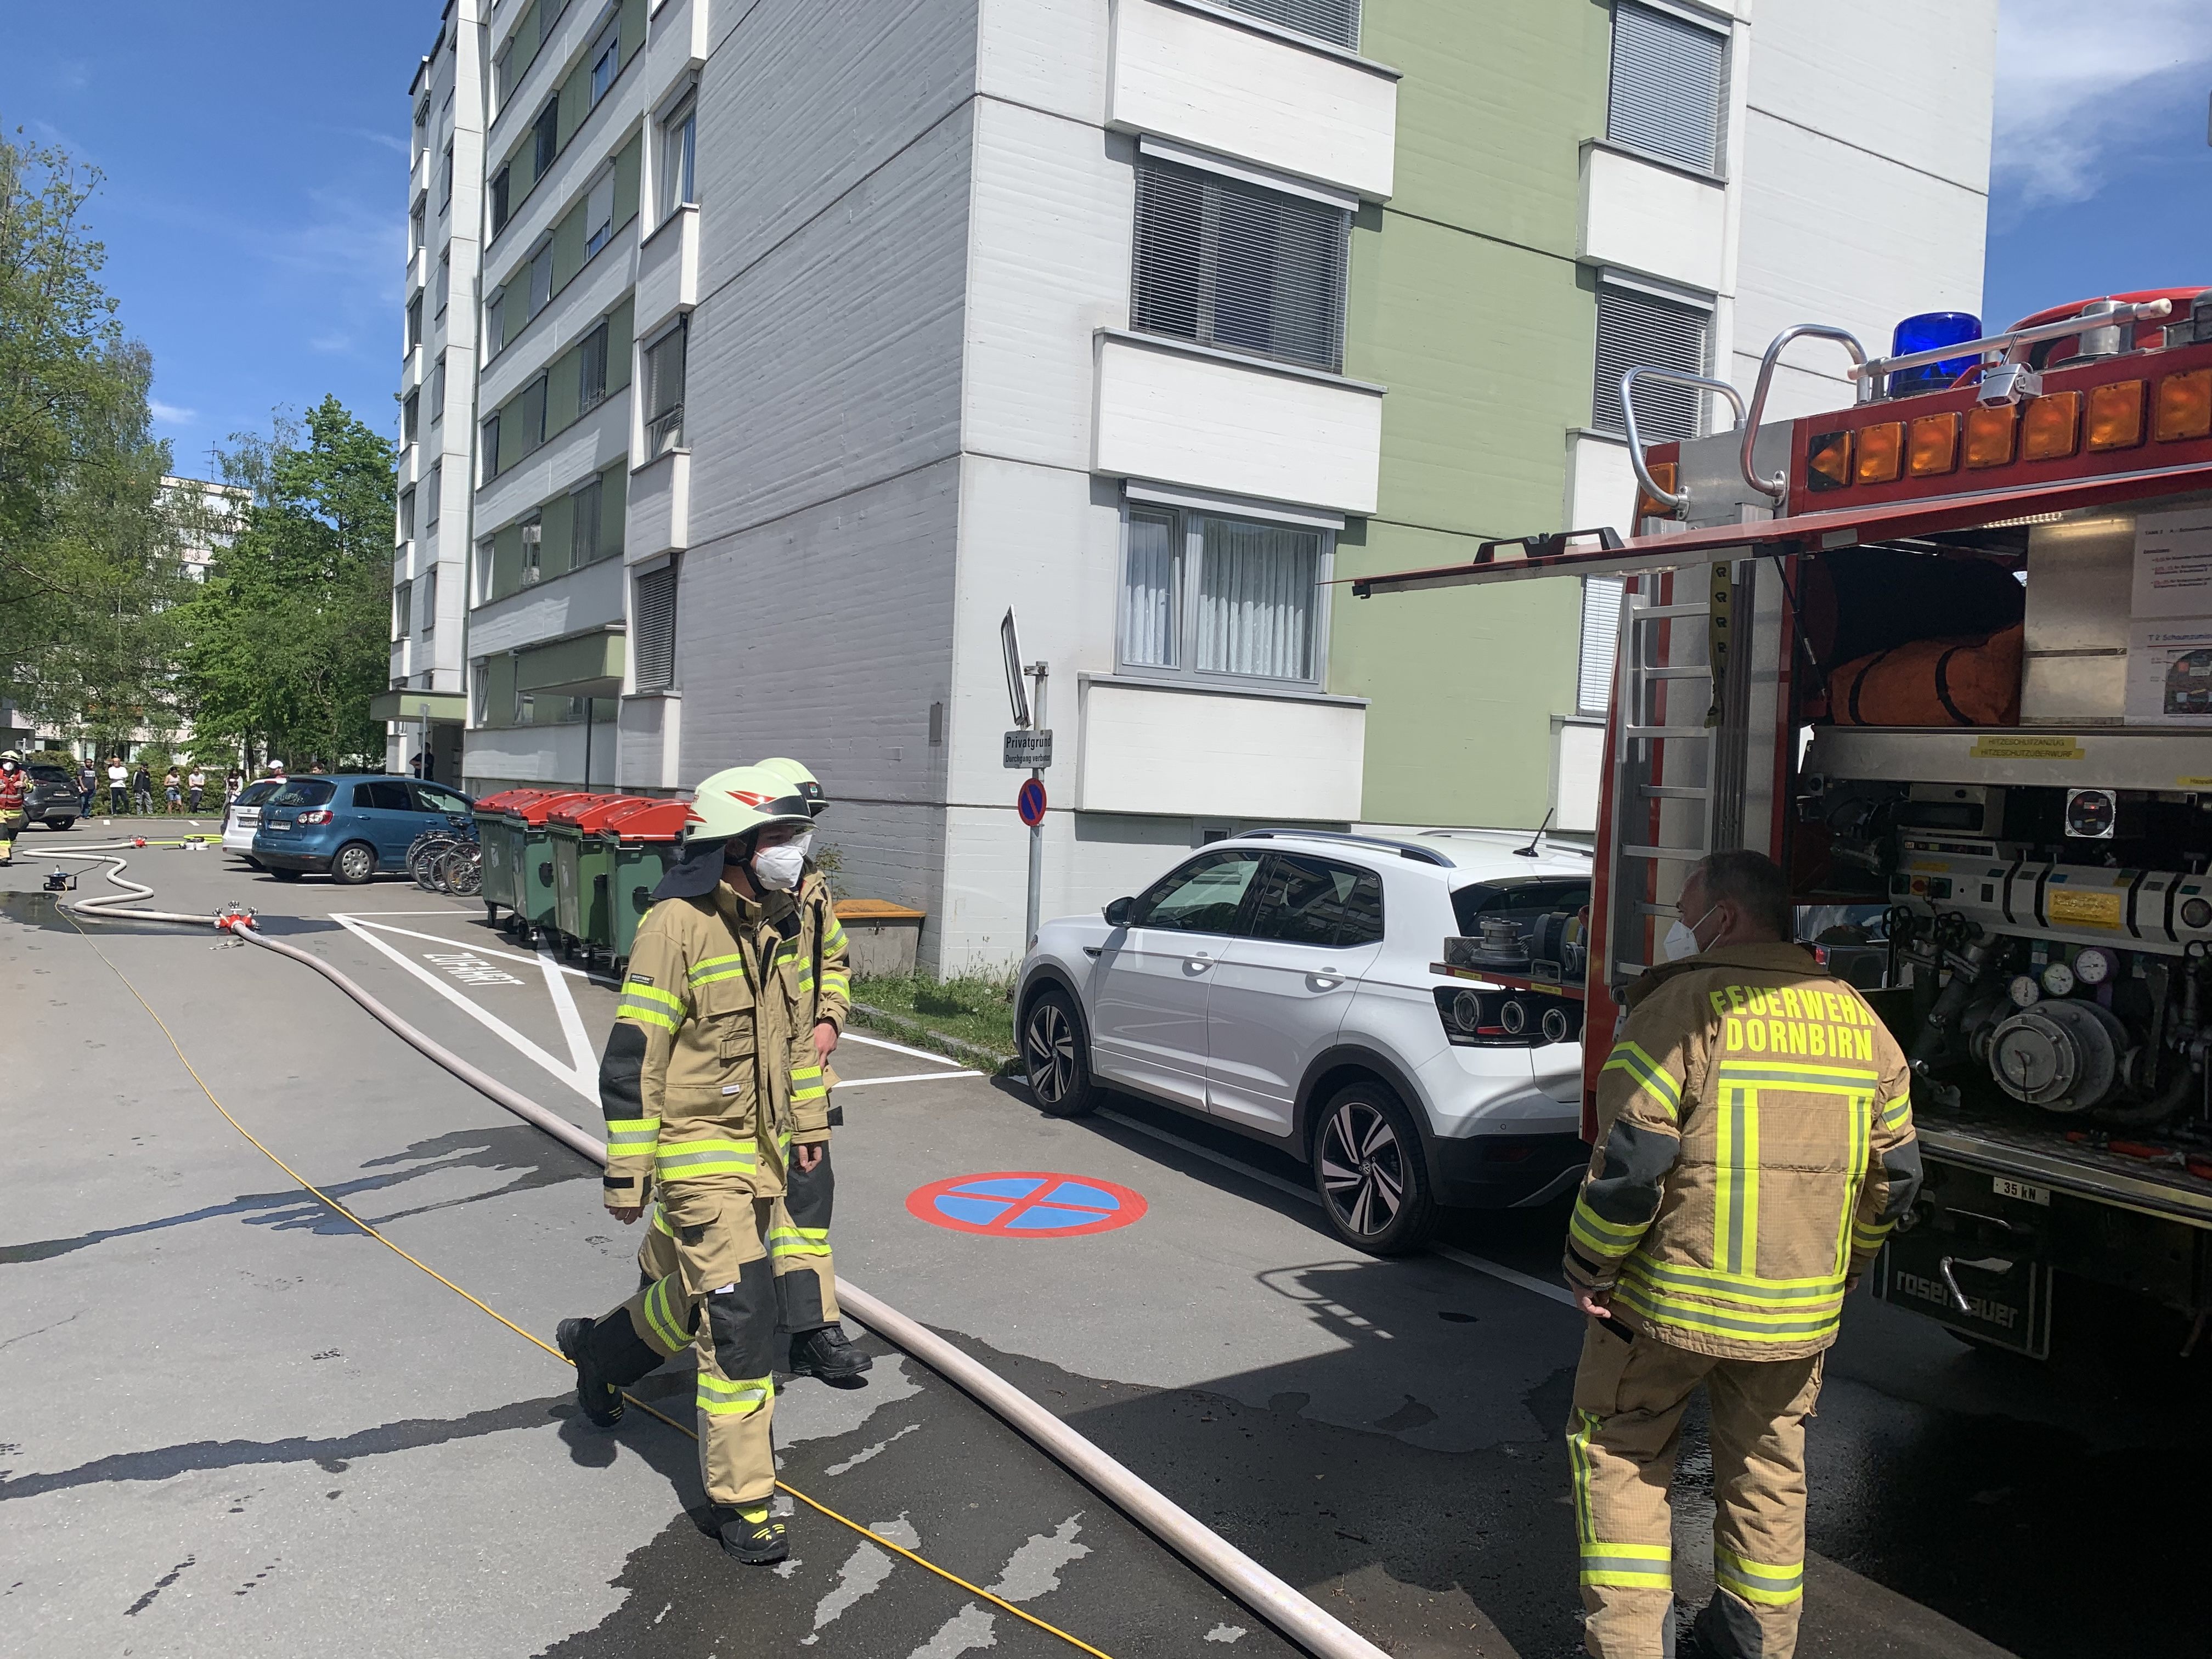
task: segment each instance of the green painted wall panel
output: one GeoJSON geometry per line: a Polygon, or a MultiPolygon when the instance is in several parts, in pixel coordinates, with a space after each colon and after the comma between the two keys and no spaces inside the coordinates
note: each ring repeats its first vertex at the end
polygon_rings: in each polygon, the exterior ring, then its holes
{"type": "Polygon", "coordinates": [[[486,683],[484,725],[489,727],[511,727],[515,722],[515,659],[502,653],[485,659],[481,670],[486,683]]]}
{"type": "Polygon", "coordinates": [[[634,137],[617,155],[614,169],[613,222],[618,227],[625,224],[635,216],[639,209],[642,139],[641,134],[634,137]]]}
{"type": "Polygon", "coordinates": [[[606,393],[610,396],[629,386],[631,378],[634,341],[635,299],[626,299],[609,317],[607,378],[606,393]]]}
{"type": "Polygon", "coordinates": [[[565,494],[545,503],[541,510],[541,580],[548,580],[568,572],[573,567],[573,508],[569,499],[565,494]]]}
{"type": "Polygon", "coordinates": [[[580,380],[580,353],[573,348],[555,360],[547,371],[546,423],[549,438],[574,422],[578,416],[580,380]]]}
{"type": "Polygon", "coordinates": [[[602,473],[603,492],[600,520],[600,532],[604,553],[619,554],[622,550],[628,469],[626,461],[617,463],[602,473]]]}
{"type": "Polygon", "coordinates": [[[490,598],[495,599],[506,597],[520,589],[522,551],[521,526],[518,521],[500,530],[494,535],[490,598]]]}
{"type": "MultiPolygon", "coordinates": [[[[1610,10],[1601,0],[1366,0],[1361,51],[1401,68],[1395,191],[1391,203],[1362,210],[1353,228],[1346,314],[1346,373],[1385,383],[1378,514],[1340,538],[1337,578],[1469,559],[1479,539],[1557,529],[1565,507],[1567,431],[1587,420],[1595,336],[1595,292],[1573,260],[1579,214],[1579,144],[1603,130],[1610,10]]],[[[1574,709],[1580,585],[1565,580],[1361,601],[1333,589],[1329,689],[1369,698],[1363,817],[1372,822],[1534,826],[1550,802],[1553,715],[1574,709]]]]}
{"type": "Polygon", "coordinates": [[[556,226],[552,234],[552,289],[556,295],[580,270],[585,262],[584,250],[586,232],[584,222],[587,203],[580,199],[556,226]]]}

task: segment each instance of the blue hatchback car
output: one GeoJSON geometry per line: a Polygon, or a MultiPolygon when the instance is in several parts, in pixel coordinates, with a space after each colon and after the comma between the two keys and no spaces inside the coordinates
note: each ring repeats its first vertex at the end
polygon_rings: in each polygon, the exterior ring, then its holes
{"type": "Polygon", "coordinates": [[[309,775],[293,779],[263,805],[252,846],[252,858],[281,880],[296,880],[309,872],[329,873],[337,882],[352,885],[365,882],[380,871],[404,872],[406,853],[416,838],[429,829],[465,827],[473,819],[471,798],[442,786],[400,775],[309,775]]]}

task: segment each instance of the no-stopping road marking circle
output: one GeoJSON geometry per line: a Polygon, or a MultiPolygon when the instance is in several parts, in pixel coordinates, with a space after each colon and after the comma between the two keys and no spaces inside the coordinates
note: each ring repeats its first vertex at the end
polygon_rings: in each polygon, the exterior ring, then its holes
{"type": "Polygon", "coordinates": [[[1108,1231],[1130,1224],[1146,1213],[1146,1200],[1133,1190],[1094,1177],[1045,1171],[1000,1171],[956,1176],[922,1186],[909,1194],[906,1207],[919,1219],[951,1231],[977,1235],[1024,1238],[1061,1238],[1108,1231]]]}

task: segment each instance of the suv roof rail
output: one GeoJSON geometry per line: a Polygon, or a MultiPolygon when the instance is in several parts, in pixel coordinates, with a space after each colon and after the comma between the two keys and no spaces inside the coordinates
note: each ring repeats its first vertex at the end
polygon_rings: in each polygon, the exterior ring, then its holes
{"type": "Polygon", "coordinates": [[[1456,868],[1455,861],[1437,849],[1382,837],[1340,832],[1276,827],[1241,831],[1234,839],[1261,839],[1289,838],[1352,844],[1388,849],[1407,860],[1446,868],[1456,868]]]}

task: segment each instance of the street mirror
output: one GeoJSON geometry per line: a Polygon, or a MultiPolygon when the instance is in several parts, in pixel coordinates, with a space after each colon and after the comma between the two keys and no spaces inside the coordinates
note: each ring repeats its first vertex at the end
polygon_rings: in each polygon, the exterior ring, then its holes
{"type": "Polygon", "coordinates": [[[1123,896],[1114,900],[1104,907],[1103,915],[1110,926],[1117,927],[1128,926],[1134,902],[1131,897],[1123,896]]]}

